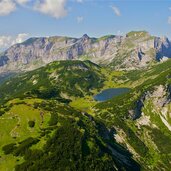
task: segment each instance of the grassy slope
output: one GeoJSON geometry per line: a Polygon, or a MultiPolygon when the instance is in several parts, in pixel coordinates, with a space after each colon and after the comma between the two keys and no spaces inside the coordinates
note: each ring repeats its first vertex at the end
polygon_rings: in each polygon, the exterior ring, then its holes
{"type": "Polygon", "coordinates": [[[60,169],[65,170],[70,168],[74,170],[83,168],[86,170],[113,170],[116,168],[134,170],[139,170],[139,165],[131,159],[131,154],[114,141],[109,135],[110,135],[103,123],[95,120],[89,114],[93,115],[95,111],[91,107],[97,103],[93,100],[92,95],[96,92],[103,88],[104,83],[107,73],[98,66],[88,61],[84,62],[76,61],[63,61],[61,62],[55,62],[37,70],[12,78],[0,87],[1,91],[1,106],[0,110],[2,115],[0,120],[2,127],[5,127],[1,132],[3,139],[0,145],[1,150],[0,167],[10,170],[17,165],[16,170],[25,170],[26,166],[30,170],[50,168],[54,170],[56,166],[60,169]],[[13,154],[4,155],[3,152],[10,153],[7,151],[2,151],[3,146],[11,143],[15,143],[14,146],[10,144],[10,148],[5,146],[13,154]],[[50,146],[55,145],[57,148],[59,144],[63,147],[53,149],[49,155],[46,155],[46,150],[51,148],[50,146]],[[34,128],[30,128],[28,125],[28,120],[34,120],[36,124],[35,124],[34,128]],[[30,139],[25,142],[22,141],[31,137],[38,139],[34,145],[30,139]],[[52,156],[55,161],[60,155],[60,161],[46,163],[45,161],[50,161],[52,156]],[[45,119],[42,124],[40,113],[43,111],[45,119]],[[70,107],[67,105],[69,101],[65,99],[71,99],[70,107]],[[54,141],[54,140],[58,134],[59,140],[54,141]],[[41,165],[40,166],[40,161],[44,161],[41,165]],[[6,122],[10,126],[6,127],[6,122]],[[111,149],[113,149],[114,153],[111,153],[111,149]],[[7,134],[7,132],[11,132],[11,134],[7,134]],[[35,156],[32,158],[28,157],[30,156],[35,156]],[[19,165],[24,161],[23,165],[19,165]],[[34,161],[34,165],[30,163],[34,161]],[[5,96],[6,101],[3,100],[5,96]]]}
{"type": "Polygon", "coordinates": [[[23,161],[21,157],[20,158],[19,156],[19,161],[16,160],[17,158],[16,159],[10,155],[11,156],[3,156],[3,154],[2,147],[8,143],[8,144],[16,142],[19,142],[29,137],[35,137],[39,136],[40,127],[42,128],[46,126],[47,126],[47,122],[50,118],[50,115],[47,111],[44,116],[44,121],[42,124],[42,119],[40,115],[41,110],[37,109],[34,109],[32,106],[34,102],[40,102],[43,100],[35,99],[31,99],[23,101],[23,100],[16,99],[9,102],[8,102],[7,106],[11,106],[9,111],[4,114],[4,115],[0,117],[1,140],[0,145],[0,156],[1,156],[0,160],[0,164],[1,168],[4,168],[4,170],[12,170],[16,164],[20,163],[20,160],[23,161]],[[35,124],[34,128],[30,128],[28,124],[28,121],[35,121],[36,124],[35,124]]]}
{"type": "Polygon", "coordinates": [[[10,110],[0,117],[3,119],[2,126],[6,128],[1,130],[1,134],[4,140],[0,143],[1,151],[0,167],[9,170],[17,165],[16,170],[25,170],[26,168],[29,170],[46,170],[48,168],[68,169],[75,169],[75,163],[78,169],[92,170],[94,168],[101,170],[113,170],[114,166],[120,168],[127,168],[135,170],[139,168],[138,164],[131,159],[131,154],[117,145],[114,141],[109,143],[106,136],[107,132],[104,135],[105,127],[100,122],[75,110],[66,105],[53,100],[49,101],[48,100],[44,101],[37,99],[30,99],[20,100],[16,99],[7,103],[10,105],[10,110]],[[4,155],[2,149],[6,144],[10,144],[15,142],[17,148],[9,151],[14,155],[4,155]],[[31,149],[21,142],[29,137],[38,138],[39,141],[34,145],[31,145],[31,149]],[[125,160],[129,160],[131,166],[121,160],[116,156],[111,154],[108,145],[110,145],[114,149],[118,151],[116,154],[124,156],[125,160]],[[36,124],[35,124],[34,128],[30,128],[28,125],[28,120],[34,120],[36,124]],[[55,164],[49,159],[53,156],[53,160],[57,160],[60,155],[60,161],[56,161],[55,164]],[[43,124],[40,114],[43,110],[44,115],[43,124]],[[51,151],[48,156],[46,150],[51,151]],[[9,123],[8,127],[3,124],[9,123]],[[61,147],[55,149],[52,145],[57,147],[61,147]],[[38,157],[40,152],[42,157],[38,157]],[[71,161],[66,158],[70,157],[71,161]],[[7,164],[11,164],[9,168],[7,164]],[[78,156],[75,159],[74,155],[78,156]],[[8,122],[10,118],[12,121],[8,122]],[[41,165],[39,163],[44,161],[41,165]],[[44,162],[49,161],[49,163],[44,162]],[[56,139],[56,135],[58,139],[56,139]]]}
{"type": "Polygon", "coordinates": [[[55,62],[34,71],[29,72],[25,74],[22,74],[16,77],[9,80],[0,86],[0,96],[1,100],[0,101],[9,100],[10,98],[19,97],[34,96],[42,98],[50,98],[57,97],[61,99],[70,96],[76,96],[83,97],[86,92],[90,94],[92,89],[98,88],[102,87],[104,79],[103,80],[103,75],[100,67],[88,61],[83,62],[79,61],[63,61],[59,62],[55,62]],[[46,93],[46,97],[45,96],[46,93]]]}
{"type": "MultiPolygon", "coordinates": [[[[118,97],[107,102],[97,104],[95,107],[98,112],[98,117],[100,118],[110,126],[113,126],[119,130],[125,132],[123,133],[127,136],[123,139],[127,142],[122,144],[128,144],[134,149],[129,149],[134,153],[135,153],[134,157],[136,157],[143,166],[149,166],[145,169],[158,170],[163,169],[168,170],[170,166],[169,160],[171,160],[170,145],[171,139],[170,132],[160,119],[159,113],[155,114],[154,110],[154,106],[148,102],[148,101],[144,103],[143,111],[145,115],[150,117],[150,121],[152,122],[151,126],[141,126],[140,130],[136,125],[138,121],[132,121],[129,119],[125,119],[130,117],[128,110],[135,109],[136,103],[143,95],[145,92],[154,90],[154,86],[161,85],[170,85],[170,80],[171,70],[170,68],[171,64],[171,60],[168,60],[167,62],[160,64],[148,69],[141,71],[131,71],[121,76],[121,78],[126,81],[124,82],[132,87],[132,91],[129,93],[120,97],[118,97]],[[152,124],[154,124],[159,128],[157,129],[152,127],[152,124]],[[136,154],[140,155],[138,158],[136,154]]],[[[120,134],[123,138],[124,136],[120,134]]],[[[170,110],[170,108],[167,109],[170,110]]]]}
{"type": "MultiPolygon", "coordinates": [[[[86,123],[81,113],[85,112],[93,116],[99,121],[105,124],[109,129],[114,128],[114,134],[118,135],[122,132],[121,136],[126,141],[121,143],[124,147],[129,149],[134,154],[134,158],[140,163],[142,168],[146,170],[155,170],[162,167],[167,170],[169,164],[166,158],[170,158],[164,151],[156,152],[153,143],[162,143],[157,145],[159,148],[167,143],[158,141],[157,138],[165,140],[171,136],[165,137],[162,135],[162,131],[156,132],[156,129],[144,126],[139,130],[136,126],[136,121],[129,120],[128,110],[134,109],[136,101],[147,91],[152,90],[155,85],[166,84],[170,81],[167,76],[171,74],[170,65],[171,67],[171,60],[142,71],[133,71],[127,72],[115,71],[111,71],[105,68],[101,68],[89,62],[81,62],[77,61],[73,62],[59,62],[50,64],[46,67],[37,70],[21,76],[4,84],[0,88],[4,95],[8,93],[12,94],[13,98],[18,96],[21,97],[28,96],[33,98],[37,97],[47,99],[60,100],[67,97],[72,101],[68,104],[73,107],[68,109],[72,111],[74,107],[77,112],[82,112],[76,116],[70,113],[65,116],[66,111],[63,107],[58,112],[58,116],[61,120],[56,123],[57,127],[62,127],[64,121],[68,122],[69,117],[75,119],[73,120],[83,122],[87,128],[89,133],[85,143],[89,146],[88,151],[93,152],[93,150],[98,151],[98,149],[94,149],[96,145],[101,149],[93,137],[98,135],[96,133],[92,136],[91,130],[98,131],[91,124],[91,122],[86,123]],[[99,103],[93,100],[92,96],[100,90],[112,87],[127,87],[132,88],[131,92],[127,94],[105,102],[99,103]],[[49,89],[58,90],[55,97],[48,96],[44,96],[50,93],[46,91],[43,91],[49,89]],[[21,82],[15,93],[15,88],[11,90],[12,85],[17,86],[19,81],[21,82]],[[147,132],[157,134],[156,136],[148,136],[147,132]],[[37,80],[37,84],[33,85],[33,80],[37,80]],[[74,83],[78,83],[76,87],[74,83]],[[22,87],[27,84],[25,88],[22,87]],[[147,142],[147,135],[149,140],[147,142]],[[35,91],[35,89],[40,91],[35,91]]],[[[89,156],[95,158],[103,163],[112,161],[109,154],[105,152],[103,156],[99,158],[90,153],[89,156]]],[[[34,149],[43,149],[43,147],[46,143],[47,139],[42,136],[40,140],[36,145],[31,146],[34,149]]],[[[109,141],[113,144],[115,149],[118,149],[112,136],[108,141],[103,136],[98,136],[103,144],[107,145],[109,141]]],[[[13,166],[17,163],[11,155],[7,155],[9,162],[13,166]]],[[[17,106],[14,105],[8,112],[12,110],[17,110],[17,106]]],[[[118,166],[118,160],[116,160],[116,156],[113,156],[115,160],[114,163],[118,166]]],[[[31,109],[30,113],[39,111],[38,109],[31,109]]],[[[52,130],[51,133],[46,136],[50,137],[55,133],[52,130]]],[[[128,157],[129,155],[122,150],[120,152],[128,157]]],[[[27,112],[29,107],[26,105],[23,109],[27,112]]],[[[84,132],[85,127],[81,126],[79,129],[84,132]]],[[[144,112],[148,115],[153,116],[153,113],[144,112]]],[[[149,109],[148,105],[145,105],[144,110],[149,109]]],[[[2,167],[7,167],[3,161],[2,163],[2,167]]],[[[28,99],[27,103],[31,103],[32,99],[28,99]]],[[[34,132],[30,135],[28,131],[28,137],[34,135],[34,132]]],[[[1,117],[7,117],[7,113],[6,113],[1,117]]],[[[10,129],[17,123],[17,119],[13,124],[14,124],[10,129]]],[[[39,135],[38,128],[35,134],[39,135]]],[[[165,151],[170,148],[166,146],[165,151]]],[[[23,139],[28,138],[23,135],[23,139]]],[[[165,131],[166,135],[169,131],[165,131]]],[[[122,164],[125,168],[124,163],[123,162],[122,164]]],[[[155,124],[161,124],[159,122],[155,124]]]]}

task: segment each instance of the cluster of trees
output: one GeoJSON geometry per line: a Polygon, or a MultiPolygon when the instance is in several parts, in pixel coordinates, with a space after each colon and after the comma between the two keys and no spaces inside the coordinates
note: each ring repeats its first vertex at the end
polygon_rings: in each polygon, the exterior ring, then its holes
{"type": "Polygon", "coordinates": [[[112,157],[108,154],[103,152],[98,148],[93,147],[95,149],[91,151],[86,143],[86,139],[84,137],[85,135],[81,133],[79,129],[78,129],[71,120],[71,122],[66,123],[66,125],[59,128],[55,133],[47,142],[43,150],[26,150],[24,156],[25,162],[20,165],[15,166],[16,171],[31,170],[78,170],[82,171],[83,170],[87,171],[92,170],[104,170],[109,171],[114,169],[113,165],[113,161],[112,157]],[[104,162],[102,158],[103,156],[107,158],[105,159],[104,157],[104,162]]]}
{"type": "Polygon", "coordinates": [[[34,144],[38,143],[39,141],[39,139],[31,137],[30,137],[26,139],[25,140],[18,143],[13,143],[3,146],[2,150],[4,151],[4,154],[13,154],[15,156],[23,156],[26,152],[27,154],[27,151],[29,148],[30,147],[34,144]]]}
{"type": "MultiPolygon", "coordinates": [[[[49,122],[49,127],[42,129],[39,139],[33,138],[31,137],[19,143],[15,143],[4,146],[3,150],[5,154],[12,154],[15,156],[23,156],[25,161],[22,164],[16,165],[15,170],[17,171],[30,170],[47,170],[51,171],[58,170],[72,170],[89,171],[93,170],[104,171],[113,171],[116,167],[122,170],[126,169],[129,170],[139,170],[139,167],[137,163],[133,161],[130,154],[119,147],[114,142],[111,135],[111,140],[106,140],[106,134],[109,134],[107,128],[105,128],[105,125],[91,117],[90,118],[88,114],[84,115],[70,107],[66,105],[59,105],[56,103],[51,101],[49,102],[44,102],[43,105],[46,109],[48,105],[51,112],[51,118],[49,122]],[[116,150],[121,154],[126,155],[128,160],[130,161],[129,165],[126,164],[118,159],[118,157],[114,156],[108,146],[109,141],[114,143],[109,145],[116,150]],[[41,137],[43,137],[46,136],[47,140],[46,144],[44,145],[42,149],[31,149],[30,147],[35,144],[41,141],[41,137]],[[58,122],[62,126],[56,126],[58,122]],[[48,135],[53,132],[52,136],[48,135]]],[[[37,107],[41,106],[39,103],[37,107]]]]}
{"type": "Polygon", "coordinates": [[[103,84],[104,78],[100,71],[99,67],[92,63],[88,61],[84,62],[80,61],[60,61],[62,62],[55,63],[55,62],[39,69],[23,74],[17,75],[16,77],[12,78],[8,82],[6,82],[0,86],[0,103],[10,99],[17,98],[32,97],[36,97],[44,99],[49,99],[51,98],[66,102],[65,101],[66,99],[61,98],[60,93],[65,92],[69,96],[83,96],[85,93],[90,94],[90,89],[96,88],[100,88],[103,84]],[[58,79],[51,77],[52,72],[58,76],[58,79]],[[34,78],[38,82],[34,85],[33,83],[34,78]]]}

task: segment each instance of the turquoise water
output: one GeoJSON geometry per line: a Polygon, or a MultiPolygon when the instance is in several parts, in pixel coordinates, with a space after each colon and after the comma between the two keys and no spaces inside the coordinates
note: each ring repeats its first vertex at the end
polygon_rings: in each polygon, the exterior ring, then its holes
{"type": "Polygon", "coordinates": [[[128,92],[131,90],[128,88],[112,88],[104,90],[98,94],[94,96],[94,99],[98,101],[104,101],[108,100],[112,98],[128,92]]]}

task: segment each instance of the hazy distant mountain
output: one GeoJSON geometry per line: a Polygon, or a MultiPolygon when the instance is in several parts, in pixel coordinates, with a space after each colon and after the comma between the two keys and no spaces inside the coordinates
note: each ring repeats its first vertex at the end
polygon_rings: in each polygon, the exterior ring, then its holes
{"type": "Polygon", "coordinates": [[[110,35],[99,38],[91,38],[85,34],[81,38],[77,38],[63,37],[57,36],[46,38],[31,38],[20,44],[14,45],[8,49],[0,55],[0,72],[11,71],[27,70],[31,70],[39,67],[48,63],[59,60],[77,60],[75,59],[84,60],[90,60],[98,64],[106,64],[112,67],[117,68],[122,68],[131,69],[145,67],[154,62],[162,60],[162,59],[171,57],[171,43],[167,38],[163,38],[152,36],[147,32],[143,31],[136,32],[130,32],[124,36],[120,36],[110,35]]]}

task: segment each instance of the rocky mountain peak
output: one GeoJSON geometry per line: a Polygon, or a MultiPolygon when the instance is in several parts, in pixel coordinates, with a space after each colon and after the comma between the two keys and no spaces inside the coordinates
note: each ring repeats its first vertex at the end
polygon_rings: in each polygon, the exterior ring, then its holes
{"type": "Polygon", "coordinates": [[[90,38],[87,34],[85,34],[81,37],[86,39],[90,38]]]}
{"type": "Polygon", "coordinates": [[[91,38],[86,34],[84,34],[81,38],[82,41],[87,41],[91,38]]]}
{"type": "Polygon", "coordinates": [[[125,36],[121,36],[109,35],[98,38],[90,38],[86,33],[80,38],[72,38],[59,36],[55,36],[46,38],[31,38],[22,43],[13,46],[8,49],[0,55],[0,73],[10,71],[31,70],[42,66],[54,61],[63,60],[73,60],[77,59],[82,60],[90,60],[98,64],[102,64],[109,65],[116,69],[135,69],[148,66],[152,62],[156,60],[159,61],[165,57],[170,59],[171,55],[171,43],[168,38],[163,38],[151,36],[148,32],[144,31],[132,31],[125,36]]]}

